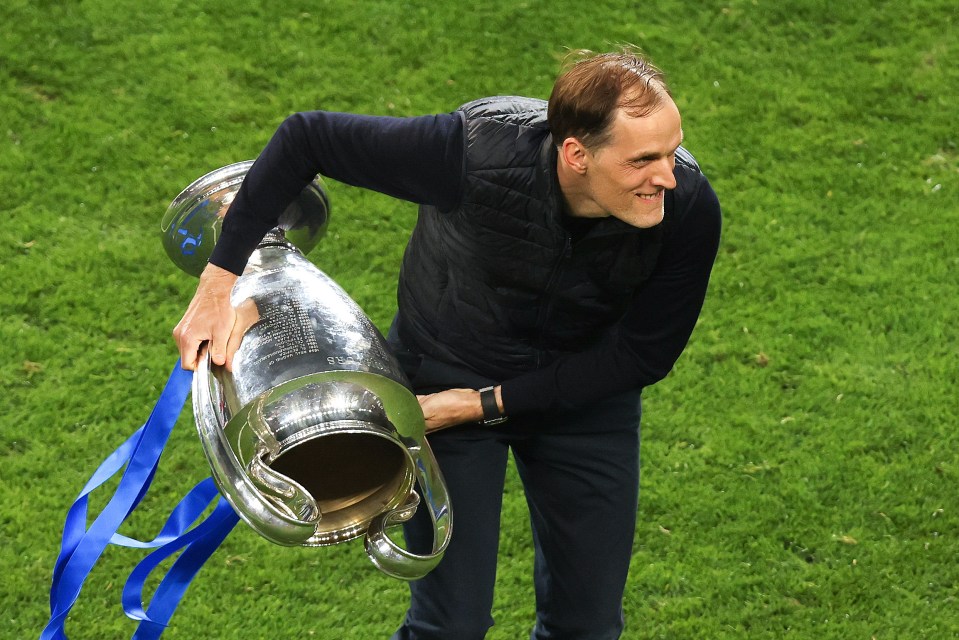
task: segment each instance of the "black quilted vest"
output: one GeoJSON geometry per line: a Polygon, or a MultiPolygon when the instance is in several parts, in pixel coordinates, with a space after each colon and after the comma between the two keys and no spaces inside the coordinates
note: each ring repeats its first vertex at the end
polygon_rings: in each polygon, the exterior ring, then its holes
{"type": "MultiPolygon", "coordinates": [[[[470,102],[459,109],[464,119],[465,149],[463,197],[458,207],[446,213],[424,205],[404,255],[398,291],[400,337],[408,347],[445,364],[466,368],[497,381],[544,366],[563,353],[583,350],[596,341],[623,315],[637,289],[655,267],[675,197],[666,198],[666,221],[651,229],[638,229],[611,217],[598,219],[586,235],[574,241],[564,222],[563,204],[556,174],[557,153],[547,127],[545,101],[515,97],[493,97],[470,102]]],[[[693,159],[683,151],[682,169],[701,175],[693,159]]]]}

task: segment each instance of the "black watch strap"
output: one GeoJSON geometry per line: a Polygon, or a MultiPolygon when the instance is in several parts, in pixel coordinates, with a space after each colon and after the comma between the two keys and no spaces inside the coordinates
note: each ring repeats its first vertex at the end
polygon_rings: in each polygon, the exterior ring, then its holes
{"type": "Polygon", "coordinates": [[[506,421],[507,417],[502,415],[497,404],[493,385],[479,390],[482,409],[483,409],[483,419],[480,424],[487,425],[495,425],[506,421]]]}

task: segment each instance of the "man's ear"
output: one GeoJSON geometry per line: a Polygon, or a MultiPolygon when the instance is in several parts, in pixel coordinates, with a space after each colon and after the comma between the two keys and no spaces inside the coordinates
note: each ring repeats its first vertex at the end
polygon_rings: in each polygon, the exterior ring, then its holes
{"type": "Polygon", "coordinates": [[[568,137],[563,142],[560,148],[560,156],[562,160],[571,170],[582,175],[586,174],[588,161],[589,153],[585,146],[576,137],[568,137]]]}

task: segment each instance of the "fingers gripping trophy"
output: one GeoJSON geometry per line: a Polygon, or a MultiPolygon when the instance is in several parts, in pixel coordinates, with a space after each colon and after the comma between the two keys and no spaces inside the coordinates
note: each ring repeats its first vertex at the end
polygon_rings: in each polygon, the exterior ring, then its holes
{"type": "MultiPolygon", "coordinates": [[[[241,338],[230,369],[213,363],[208,347],[201,350],[192,385],[193,409],[199,438],[219,490],[240,517],[264,538],[281,545],[325,546],[364,536],[369,559],[386,574],[409,581],[423,576],[440,562],[452,532],[452,515],[446,487],[425,437],[424,416],[405,376],[377,329],[347,293],[305,257],[324,235],[329,219],[330,204],[319,176],[293,202],[251,256],[230,297],[237,316],[232,339],[241,338]],[[432,553],[418,556],[395,544],[386,530],[409,519],[418,507],[427,509],[435,527],[432,553]]],[[[212,252],[224,214],[253,162],[242,162],[218,169],[193,182],[170,204],[161,224],[164,247],[175,264],[188,273],[199,276],[212,252]]]]}

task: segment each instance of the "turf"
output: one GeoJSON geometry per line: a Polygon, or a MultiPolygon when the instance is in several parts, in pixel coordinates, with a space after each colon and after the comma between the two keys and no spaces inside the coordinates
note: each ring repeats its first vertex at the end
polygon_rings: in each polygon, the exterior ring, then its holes
{"type": "MultiPolygon", "coordinates": [[[[567,48],[603,50],[623,41],[641,46],[666,72],[684,116],[685,137],[723,201],[724,237],[701,322],[672,375],[645,392],[642,493],[626,608],[627,639],[680,638],[947,638],[959,636],[957,400],[959,164],[957,128],[959,38],[952,0],[652,2],[536,0],[479,3],[211,0],[180,2],[5,0],[0,10],[0,452],[0,638],[35,638],[47,619],[47,591],[65,511],[97,463],[145,419],[176,357],[170,333],[196,286],[165,257],[157,235],[160,216],[180,188],[215,167],[254,157],[286,114],[314,108],[400,115],[447,111],[472,98],[497,93],[545,97],[567,48]]],[[[387,638],[405,610],[405,585],[376,573],[356,543],[320,550],[278,548],[240,527],[202,570],[164,638],[387,638]]],[[[415,207],[332,183],[333,217],[330,234],[310,257],[345,287],[382,328],[393,314],[395,278],[415,207]]],[[[521,489],[512,470],[506,496],[493,640],[525,637],[532,621],[531,549],[521,489]]],[[[126,637],[135,627],[119,610],[119,588],[140,554],[111,549],[94,571],[66,628],[73,639],[126,637]]],[[[153,488],[127,531],[150,537],[178,496],[208,473],[187,412],[182,415],[153,488]]]]}

